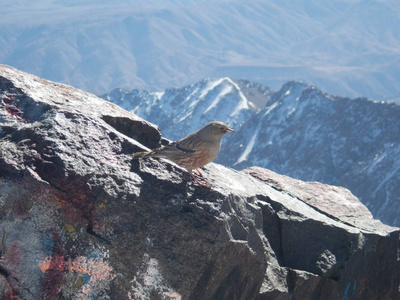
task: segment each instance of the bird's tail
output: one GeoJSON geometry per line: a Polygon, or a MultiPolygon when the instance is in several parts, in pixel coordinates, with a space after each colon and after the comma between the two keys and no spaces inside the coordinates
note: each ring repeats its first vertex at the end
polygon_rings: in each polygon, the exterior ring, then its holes
{"type": "Polygon", "coordinates": [[[134,153],[132,157],[133,159],[137,159],[145,157],[149,157],[153,156],[154,152],[152,151],[145,152],[147,151],[143,152],[138,152],[134,153]]]}

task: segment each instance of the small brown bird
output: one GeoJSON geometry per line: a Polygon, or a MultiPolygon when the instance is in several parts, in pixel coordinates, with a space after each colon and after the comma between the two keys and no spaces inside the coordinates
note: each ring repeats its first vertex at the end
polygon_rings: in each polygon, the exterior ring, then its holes
{"type": "Polygon", "coordinates": [[[196,183],[201,184],[193,174],[193,170],[196,169],[203,178],[203,174],[197,169],[213,161],[217,156],[220,150],[222,136],[229,132],[235,132],[235,131],[222,122],[214,121],[204,126],[204,127],[180,140],[171,143],[148,152],[138,152],[133,155],[133,159],[149,157],[165,158],[173,162],[186,169],[192,177],[196,183]]]}

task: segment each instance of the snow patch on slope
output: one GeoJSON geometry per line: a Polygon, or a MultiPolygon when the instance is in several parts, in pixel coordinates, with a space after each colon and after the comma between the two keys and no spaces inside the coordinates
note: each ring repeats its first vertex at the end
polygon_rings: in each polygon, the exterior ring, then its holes
{"type": "Polygon", "coordinates": [[[258,132],[258,130],[257,130],[252,137],[250,141],[241,155],[238,159],[236,163],[233,165],[236,165],[244,161],[247,161],[249,155],[253,149],[257,138],[258,132]]]}

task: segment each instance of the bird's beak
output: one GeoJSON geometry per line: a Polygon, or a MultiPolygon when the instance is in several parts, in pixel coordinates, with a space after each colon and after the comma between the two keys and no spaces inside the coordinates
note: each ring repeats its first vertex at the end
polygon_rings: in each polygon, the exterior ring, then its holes
{"type": "Polygon", "coordinates": [[[227,134],[229,132],[236,132],[236,131],[230,128],[227,128],[226,130],[227,134]]]}

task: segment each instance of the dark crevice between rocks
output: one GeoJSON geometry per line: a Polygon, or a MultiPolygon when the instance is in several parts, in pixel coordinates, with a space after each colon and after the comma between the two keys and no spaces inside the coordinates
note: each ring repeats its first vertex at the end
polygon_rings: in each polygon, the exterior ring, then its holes
{"type": "Polygon", "coordinates": [[[310,299],[312,300],[316,300],[321,299],[323,291],[327,289],[326,288],[325,286],[328,280],[332,280],[337,283],[339,283],[340,279],[340,273],[344,270],[346,263],[348,260],[348,258],[346,258],[339,261],[330,269],[326,272],[321,275],[319,275],[320,279],[312,294],[310,295],[310,299]]]}
{"type": "Polygon", "coordinates": [[[3,293],[2,297],[3,296],[5,300],[8,299],[12,300],[13,299],[20,299],[21,295],[19,289],[15,287],[15,283],[11,282],[14,281],[18,282],[15,277],[12,277],[10,272],[4,267],[0,265],[0,276],[2,276],[6,282],[10,290],[10,292],[4,295],[3,293]]]}
{"type": "MultiPolygon", "coordinates": [[[[12,165],[8,163],[1,157],[0,156],[0,178],[3,178],[9,180],[19,181],[23,180],[25,171],[23,169],[19,169],[14,166],[16,165],[12,165]]],[[[1,156],[1,152],[0,155],[1,156]]]]}
{"type": "Polygon", "coordinates": [[[0,265],[0,275],[1,275],[7,279],[8,282],[8,277],[10,276],[10,272],[4,267],[0,265]]]}
{"type": "Polygon", "coordinates": [[[287,273],[286,280],[288,291],[289,294],[292,295],[296,287],[297,276],[296,272],[292,269],[291,268],[287,268],[287,273]]]}
{"type": "Polygon", "coordinates": [[[5,136],[10,135],[14,132],[18,130],[18,129],[13,126],[2,124],[0,130],[0,138],[7,137],[5,136]]]}
{"type": "Polygon", "coordinates": [[[277,214],[280,209],[273,206],[273,201],[269,197],[262,195],[258,195],[257,198],[259,199],[258,204],[261,209],[263,218],[263,232],[269,242],[271,247],[275,254],[279,264],[282,266],[286,266],[284,254],[282,246],[283,245],[282,236],[282,224],[280,219],[277,214]]]}
{"type": "Polygon", "coordinates": [[[20,91],[20,89],[16,88],[12,81],[11,81],[7,78],[3,76],[0,76],[0,91],[20,91]]]}
{"type": "MultiPolygon", "coordinates": [[[[14,277],[8,269],[0,264],[0,276],[2,276],[10,289],[11,294],[7,294],[5,295],[3,294],[4,299],[17,299],[21,296],[20,292],[21,288],[21,285],[19,280],[15,276],[14,277]]],[[[2,260],[3,256],[6,252],[6,243],[7,235],[4,229],[3,232],[0,244],[0,263],[2,260]]],[[[33,296],[33,295],[28,288],[24,288],[27,292],[33,296]]]]}
{"type": "Polygon", "coordinates": [[[161,144],[161,134],[159,130],[143,120],[136,120],[132,118],[117,116],[103,115],[102,119],[116,130],[121,133],[137,141],[143,145],[151,149],[158,148],[161,144]]]}
{"type": "Polygon", "coordinates": [[[22,295],[21,290],[23,290],[30,294],[33,298],[31,299],[35,298],[33,294],[29,289],[29,288],[21,286],[21,284],[19,280],[14,276],[12,276],[11,272],[1,265],[0,266],[0,276],[2,276],[6,282],[9,288],[11,293],[5,294],[2,295],[4,300],[8,300],[8,299],[12,300],[17,299],[23,299],[22,295]]]}
{"type": "Polygon", "coordinates": [[[92,218],[90,218],[88,224],[86,228],[86,232],[91,235],[93,236],[99,241],[104,244],[111,245],[112,245],[111,241],[110,241],[104,237],[94,231],[93,226],[93,222],[92,218]]]}

